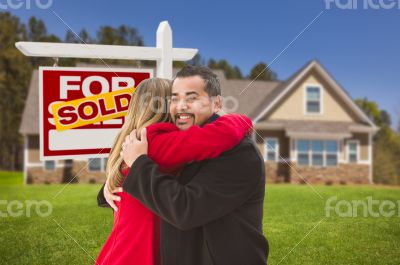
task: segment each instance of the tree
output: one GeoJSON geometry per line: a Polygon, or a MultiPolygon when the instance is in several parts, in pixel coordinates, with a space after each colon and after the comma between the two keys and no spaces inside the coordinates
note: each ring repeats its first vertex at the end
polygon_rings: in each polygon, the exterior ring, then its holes
{"type": "MultiPolygon", "coordinates": [[[[0,54],[0,124],[1,128],[0,133],[0,167],[5,169],[14,170],[22,166],[20,162],[22,148],[22,139],[18,132],[19,127],[27,93],[27,89],[30,79],[32,69],[29,58],[25,56],[14,47],[15,42],[27,40],[27,31],[25,25],[20,22],[18,18],[7,12],[5,13],[0,13],[0,41],[1,45],[0,54]]],[[[36,35],[38,32],[33,33],[30,30],[30,34],[36,35]]],[[[42,36],[40,33],[36,36],[42,36]]]]}
{"type": "Polygon", "coordinates": [[[86,30],[87,29],[83,29],[78,33],[80,34],[78,34],[80,38],[79,38],[82,42],[87,44],[91,43],[95,43],[95,40],[92,39],[89,34],[86,30]]]}
{"type": "Polygon", "coordinates": [[[384,110],[380,110],[378,105],[376,102],[370,101],[366,98],[361,99],[356,99],[355,102],[376,125],[380,127],[379,131],[375,135],[373,139],[373,167],[374,171],[373,174],[374,182],[385,184],[400,184],[399,178],[400,174],[400,151],[400,135],[391,129],[391,118],[388,112],[384,110]]]}
{"type": "Polygon", "coordinates": [[[370,101],[366,98],[362,98],[364,99],[356,99],[354,100],[355,102],[364,112],[376,125],[381,126],[382,124],[382,116],[378,106],[376,102],[370,101]]]}
{"type": "Polygon", "coordinates": [[[223,59],[216,61],[217,60],[211,58],[208,62],[208,67],[212,69],[218,69],[223,70],[227,79],[242,79],[243,77],[239,67],[235,66],[231,66],[227,61],[228,60],[223,59]]]}
{"type": "Polygon", "coordinates": [[[144,42],[137,29],[126,25],[122,25],[117,28],[114,28],[110,26],[102,26],[97,33],[97,41],[99,44],[118,45],[140,46],[144,46],[144,42]]]}
{"type": "Polygon", "coordinates": [[[72,30],[67,30],[64,42],[69,43],[78,43],[85,44],[94,43],[95,41],[94,39],[93,41],[89,34],[85,29],[82,29],[77,36],[74,32],[70,31],[72,30]]]}
{"type": "Polygon", "coordinates": [[[400,160],[398,159],[400,154],[400,140],[399,135],[396,135],[390,127],[384,126],[379,130],[375,136],[375,140],[373,146],[373,170],[374,168],[373,177],[375,183],[390,184],[400,184],[399,178],[400,174],[400,160]]]}
{"type": "MultiPolygon", "coordinates": [[[[117,28],[114,28],[110,26],[102,26],[97,32],[97,44],[117,45],[140,46],[144,45],[143,39],[136,28],[124,25],[122,25],[117,28]]],[[[101,60],[101,63],[113,64],[130,65],[134,63],[139,67],[143,65],[144,66],[150,67],[154,66],[154,62],[146,61],[140,62],[142,61],[135,61],[135,62],[124,60],[101,60]]],[[[97,58],[97,64],[99,61],[97,58]]]]}
{"type": "Polygon", "coordinates": [[[203,66],[205,65],[205,61],[204,60],[198,52],[191,60],[185,62],[183,61],[174,61],[173,63],[173,67],[176,68],[182,68],[186,65],[199,66],[203,66]]]}
{"type": "Polygon", "coordinates": [[[29,20],[28,24],[29,30],[28,39],[31,41],[42,41],[47,35],[47,30],[45,25],[43,21],[39,19],[39,20],[34,17],[31,17],[29,20]]]}
{"type": "Polygon", "coordinates": [[[387,126],[390,127],[392,123],[390,114],[387,111],[383,110],[380,113],[380,119],[383,126],[387,126]]]}
{"type": "Polygon", "coordinates": [[[256,80],[273,81],[277,79],[277,74],[270,70],[267,65],[263,62],[259,62],[261,63],[257,63],[250,71],[250,73],[248,77],[249,79],[256,80]]]}

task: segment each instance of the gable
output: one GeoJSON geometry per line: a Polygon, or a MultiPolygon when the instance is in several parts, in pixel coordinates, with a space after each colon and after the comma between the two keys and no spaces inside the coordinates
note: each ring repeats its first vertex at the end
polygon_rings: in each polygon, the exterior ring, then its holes
{"type": "Polygon", "coordinates": [[[335,91],[315,70],[312,70],[305,75],[285,97],[281,99],[281,101],[275,108],[271,110],[270,114],[262,120],[315,120],[334,121],[357,122],[362,122],[360,119],[341,98],[335,91]],[[306,87],[309,86],[319,87],[321,95],[321,113],[307,113],[306,108],[306,87]]]}

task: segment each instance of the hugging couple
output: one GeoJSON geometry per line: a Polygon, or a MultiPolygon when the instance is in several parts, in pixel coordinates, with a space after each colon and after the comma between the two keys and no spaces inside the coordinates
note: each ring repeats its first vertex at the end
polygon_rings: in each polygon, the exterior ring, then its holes
{"type": "Polygon", "coordinates": [[[111,150],[106,171],[107,180],[98,195],[98,205],[112,207],[114,211],[114,223],[113,228],[97,259],[96,264],[101,265],[133,264],[138,265],[256,265],[266,264],[269,250],[268,243],[262,232],[263,207],[265,186],[264,162],[256,146],[249,136],[252,126],[251,120],[245,116],[236,114],[220,116],[216,114],[222,107],[220,83],[216,75],[206,67],[185,66],[176,76],[172,82],[165,79],[153,78],[142,81],[132,96],[125,122],[111,150]]]}

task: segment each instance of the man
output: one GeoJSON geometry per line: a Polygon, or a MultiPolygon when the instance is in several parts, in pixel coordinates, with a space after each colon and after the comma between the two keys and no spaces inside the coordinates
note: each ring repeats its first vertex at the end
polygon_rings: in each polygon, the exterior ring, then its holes
{"type": "MultiPolygon", "coordinates": [[[[160,172],[157,165],[147,156],[147,141],[144,130],[140,141],[132,133],[126,139],[124,149],[121,153],[125,162],[132,167],[123,185],[123,189],[142,203],[161,218],[161,257],[163,265],[253,265],[266,264],[268,253],[268,243],[262,232],[262,223],[265,180],[263,159],[251,140],[247,136],[234,148],[211,160],[191,163],[184,168],[177,177],[160,172]]],[[[209,68],[186,66],[177,75],[173,82],[170,111],[173,122],[183,131],[194,125],[203,125],[218,118],[216,114],[221,108],[221,93],[218,79],[209,68]]],[[[105,187],[104,196],[109,204],[115,208],[113,201],[118,198],[105,187]]],[[[104,200],[102,190],[98,196],[104,200]]]]}

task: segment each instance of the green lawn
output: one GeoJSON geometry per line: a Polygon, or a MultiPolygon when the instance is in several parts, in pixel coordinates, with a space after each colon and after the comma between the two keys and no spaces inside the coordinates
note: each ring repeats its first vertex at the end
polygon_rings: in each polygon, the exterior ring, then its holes
{"type": "Polygon", "coordinates": [[[23,175],[21,172],[5,171],[0,171],[0,185],[19,185],[23,184],[23,175]]]}
{"type": "MultiPolygon", "coordinates": [[[[308,186],[288,185],[268,185],[266,191],[264,221],[264,231],[270,243],[270,264],[400,264],[400,217],[398,213],[399,206],[396,207],[396,217],[351,217],[345,218],[336,216],[326,217],[325,210],[325,201],[331,196],[337,196],[339,200],[365,200],[370,195],[376,200],[389,200],[395,202],[400,200],[400,188],[356,186],[314,186],[322,199],[308,186]]],[[[24,215],[17,217],[0,217],[0,264],[93,264],[91,257],[95,259],[112,226],[112,210],[97,208],[95,198],[100,185],[74,185],[65,186],[61,185],[50,185],[20,186],[16,185],[0,186],[0,200],[12,201],[17,200],[23,203],[24,215]],[[47,217],[40,217],[33,212],[32,217],[26,217],[26,200],[48,200],[53,206],[53,213],[47,217]],[[64,188],[65,188],[55,199],[54,196],[64,188]]],[[[3,202],[0,206],[0,212],[7,214],[6,207],[3,202]]]]}

